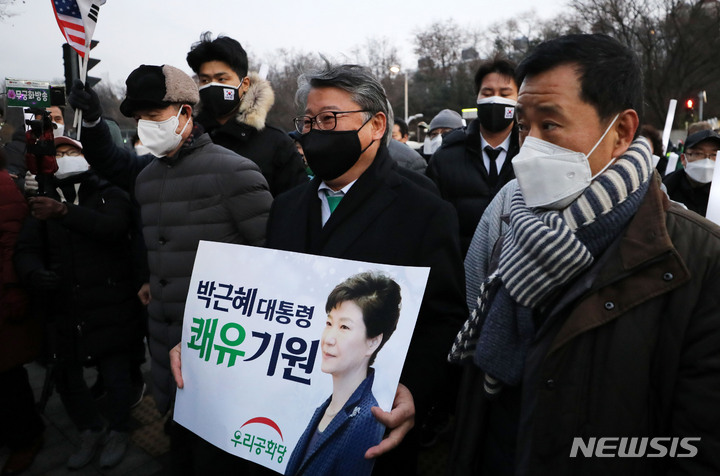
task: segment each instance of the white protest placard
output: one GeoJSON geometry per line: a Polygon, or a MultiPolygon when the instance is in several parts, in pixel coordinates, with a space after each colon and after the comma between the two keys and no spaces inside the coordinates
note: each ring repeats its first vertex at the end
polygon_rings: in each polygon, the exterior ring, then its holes
{"type": "MultiPolygon", "coordinates": [[[[662,139],[662,155],[666,154],[673,122],[674,120],[677,103],[677,99],[671,99],[669,103],[668,111],[666,117],[665,125],[663,130],[662,139]]],[[[660,155],[659,150],[654,152],[660,155]]]]}
{"type": "Polygon", "coordinates": [[[662,176],[665,176],[675,171],[676,169],[679,158],[678,154],[677,154],[673,152],[669,154],[668,155],[668,160],[664,175],[662,176]]]}
{"type": "Polygon", "coordinates": [[[652,167],[655,168],[656,168],[660,160],[660,157],[657,155],[653,154],[651,157],[652,161],[652,167]]]}
{"type": "MultiPolygon", "coordinates": [[[[376,402],[384,411],[390,411],[404,361],[420,307],[430,268],[392,266],[237,245],[200,241],[185,308],[182,343],[182,369],[184,388],[177,391],[174,417],[177,422],[223,450],[283,473],[299,440],[303,443],[300,457],[306,453],[309,444],[301,437],[317,415],[322,416],[331,395],[341,394],[335,385],[351,372],[346,369],[359,369],[364,379],[352,395],[362,394],[362,402],[376,402]],[[336,290],[353,289],[358,278],[381,277],[401,300],[399,315],[395,304],[396,330],[386,332],[390,337],[382,346],[370,368],[366,357],[353,357],[351,342],[378,346],[382,336],[371,339],[368,319],[372,310],[356,299],[364,323],[360,326],[336,310],[343,309],[339,300],[328,318],[325,308],[329,295],[348,296],[336,290]],[[358,328],[364,330],[361,341],[348,340],[358,328]]],[[[369,406],[359,405],[334,417],[322,432],[331,435],[339,418],[368,419],[369,406]]],[[[353,446],[343,453],[344,459],[359,455],[361,466],[363,452],[353,446]]],[[[390,317],[381,319],[383,326],[394,319],[390,317]]],[[[383,433],[381,427],[374,444],[378,443],[383,433]]],[[[361,347],[362,355],[368,355],[367,348],[361,347]]]]}
{"type": "Polygon", "coordinates": [[[720,167],[717,166],[718,160],[720,160],[720,150],[716,155],[715,166],[709,195],[709,199],[706,214],[706,218],[719,225],[720,225],[720,167]]]}

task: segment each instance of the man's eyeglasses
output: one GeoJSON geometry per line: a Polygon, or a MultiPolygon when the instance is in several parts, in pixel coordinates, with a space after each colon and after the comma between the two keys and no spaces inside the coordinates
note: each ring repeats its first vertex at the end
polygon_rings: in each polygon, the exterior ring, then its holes
{"type": "Polygon", "coordinates": [[[302,134],[307,133],[314,128],[320,130],[334,130],[337,125],[337,116],[340,114],[346,114],[364,112],[370,112],[366,110],[356,110],[352,111],[324,111],[312,117],[310,116],[300,116],[294,118],[294,124],[297,131],[302,134]]]}
{"type": "Polygon", "coordinates": [[[83,154],[80,150],[73,148],[63,151],[56,151],[56,158],[61,158],[66,156],[71,157],[75,157],[80,156],[83,154]]]}
{"type": "Polygon", "coordinates": [[[709,153],[697,152],[685,152],[686,157],[690,160],[693,161],[705,159],[715,159],[717,154],[717,150],[716,152],[709,153]]]}

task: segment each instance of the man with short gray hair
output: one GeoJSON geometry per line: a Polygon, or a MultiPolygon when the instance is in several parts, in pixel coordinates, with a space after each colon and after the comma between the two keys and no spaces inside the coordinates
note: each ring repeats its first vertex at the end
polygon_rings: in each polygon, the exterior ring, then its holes
{"type": "MultiPolygon", "coordinates": [[[[306,158],[315,175],[314,180],[276,197],[268,223],[267,246],[271,248],[355,260],[406,266],[428,266],[431,270],[424,298],[400,381],[412,392],[418,412],[423,412],[444,373],[444,352],[451,343],[455,325],[463,320],[467,312],[463,295],[463,271],[457,235],[457,220],[454,210],[426,185],[419,174],[401,169],[391,158],[386,145],[390,132],[388,121],[388,103],[384,89],[368,69],[355,65],[340,65],[300,76],[296,101],[305,112],[294,120],[306,158]]],[[[373,474],[396,474],[401,463],[404,474],[414,474],[418,446],[411,432],[402,448],[379,460],[373,474]]],[[[391,428],[409,421],[385,420],[391,428]]],[[[365,457],[377,456],[378,452],[371,447],[365,457]]],[[[402,399],[405,388],[401,386],[398,396],[402,399]]]]}

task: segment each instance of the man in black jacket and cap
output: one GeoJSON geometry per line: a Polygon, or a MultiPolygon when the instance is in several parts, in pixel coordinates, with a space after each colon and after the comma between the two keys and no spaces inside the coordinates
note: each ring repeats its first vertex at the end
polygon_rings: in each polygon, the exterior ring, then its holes
{"type": "Polygon", "coordinates": [[[703,216],[706,215],[717,152],[720,148],[720,135],[712,130],[704,130],[690,135],[686,139],[684,152],[681,156],[683,168],[667,175],[663,180],[670,198],[675,201],[682,203],[689,209],[703,216]]]}

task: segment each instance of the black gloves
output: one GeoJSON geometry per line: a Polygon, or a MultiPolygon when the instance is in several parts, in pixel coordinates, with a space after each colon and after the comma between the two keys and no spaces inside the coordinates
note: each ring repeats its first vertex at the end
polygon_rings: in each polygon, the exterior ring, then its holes
{"type": "Polygon", "coordinates": [[[100,118],[102,114],[102,108],[100,104],[99,98],[95,92],[90,87],[84,86],[82,81],[78,79],[75,79],[72,86],[70,94],[67,100],[73,109],[79,109],[83,111],[83,120],[89,122],[93,122],[100,118]]]}
{"type": "Polygon", "coordinates": [[[60,283],[60,278],[55,272],[43,269],[39,269],[31,273],[29,277],[30,283],[33,288],[40,290],[53,290],[58,288],[60,283]]]}

